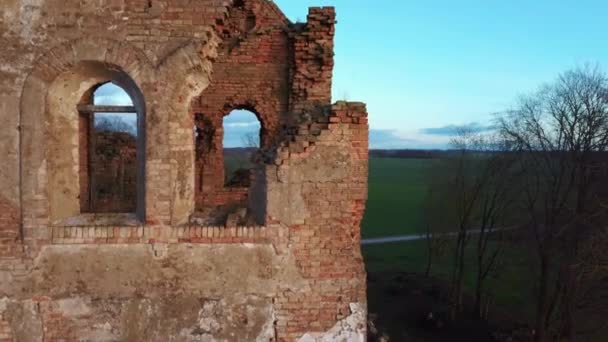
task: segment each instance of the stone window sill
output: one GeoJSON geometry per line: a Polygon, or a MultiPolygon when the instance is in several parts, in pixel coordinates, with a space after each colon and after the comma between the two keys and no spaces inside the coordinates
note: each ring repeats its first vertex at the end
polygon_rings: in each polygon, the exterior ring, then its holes
{"type": "Polygon", "coordinates": [[[87,213],[67,218],[55,223],[54,226],[61,227],[76,227],[99,226],[128,227],[142,226],[142,222],[138,219],[136,214],[132,213],[116,213],[118,214],[110,213],[87,213]]]}

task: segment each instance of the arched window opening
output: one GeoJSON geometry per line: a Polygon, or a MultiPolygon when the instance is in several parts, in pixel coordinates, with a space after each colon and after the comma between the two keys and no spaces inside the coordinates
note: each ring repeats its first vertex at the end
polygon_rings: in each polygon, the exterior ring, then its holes
{"type": "Polygon", "coordinates": [[[124,89],[113,83],[106,83],[95,87],[88,93],[84,97],[78,108],[80,115],[80,159],[81,213],[135,213],[138,208],[138,178],[142,173],[138,170],[141,151],[141,137],[138,120],[138,115],[131,98],[124,89]]]}
{"type": "Polygon", "coordinates": [[[224,178],[224,185],[227,187],[250,187],[252,178],[251,171],[254,165],[253,158],[260,147],[260,137],[261,125],[256,115],[252,112],[248,110],[234,110],[223,118],[223,140],[224,178]]]}
{"type": "Polygon", "coordinates": [[[225,114],[221,112],[207,113],[193,109],[195,152],[195,213],[190,217],[193,223],[204,225],[233,227],[240,226],[263,225],[265,218],[265,182],[264,168],[260,167],[257,156],[265,141],[264,125],[258,118],[257,114],[249,110],[237,109],[225,114]]]}

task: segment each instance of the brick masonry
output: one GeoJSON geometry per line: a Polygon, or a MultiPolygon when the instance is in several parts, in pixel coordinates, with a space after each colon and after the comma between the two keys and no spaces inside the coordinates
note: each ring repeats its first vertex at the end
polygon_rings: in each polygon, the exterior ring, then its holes
{"type": "Polygon", "coordinates": [[[289,341],[339,338],[350,340],[365,337],[365,274],[360,248],[360,225],[367,195],[368,122],[365,104],[350,102],[331,103],[335,14],[333,7],[311,8],[306,23],[291,23],[273,2],[264,0],[103,0],[94,4],[76,0],[8,0],[1,22],[0,74],[0,119],[7,124],[0,133],[2,162],[0,186],[0,341],[58,340],[241,341],[289,341]],[[141,139],[138,147],[138,209],[131,214],[83,214],[81,194],[89,172],[82,160],[83,129],[76,107],[94,87],[110,80],[120,85],[131,95],[139,116],[141,139]],[[262,124],[262,142],[250,189],[225,189],[221,140],[222,118],[235,108],[253,110],[262,124]],[[192,219],[207,207],[246,202],[246,210],[258,218],[254,224],[239,226],[230,220],[220,226],[211,226],[192,219]],[[212,148],[200,150],[192,133],[198,118],[204,117],[210,125],[212,148]]]}

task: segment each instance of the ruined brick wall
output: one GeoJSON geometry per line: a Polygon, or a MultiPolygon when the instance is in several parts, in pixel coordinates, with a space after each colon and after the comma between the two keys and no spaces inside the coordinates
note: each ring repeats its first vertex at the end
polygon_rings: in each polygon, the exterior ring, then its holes
{"type": "Polygon", "coordinates": [[[306,25],[302,26],[294,36],[294,53],[295,67],[293,73],[291,96],[291,111],[296,112],[304,111],[318,105],[328,105],[331,101],[331,92],[334,50],[335,18],[334,8],[311,8],[308,15],[306,25]]]}
{"type": "MultiPolygon", "coordinates": [[[[127,340],[172,341],[216,340],[235,341],[313,341],[319,339],[357,339],[365,335],[365,277],[360,248],[360,226],[367,190],[367,114],[363,103],[330,103],[335,15],[333,8],[311,8],[307,23],[291,24],[271,1],[261,0],[107,0],[96,2],[73,0],[8,0],[0,17],[0,66],[0,120],[6,124],[0,132],[0,248],[0,340],[79,340],[102,341],[127,340]],[[136,148],[144,158],[138,179],[138,208],[134,214],[88,214],[81,212],[81,192],[87,172],[83,169],[81,125],[76,107],[87,92],[106,81],[116,82],[131,95],[139,116],[140,145],[136,148]],[[198,196],[216,197],[217,202],[242,200],[243,192],[223,192],[223,172],[209,175],[212,187],[197,194],[196,145],[193,132],[196,113],[205,114],[221,133],[221,118],[234,108],[250,108],[258,114],[265,131],[264,148],[253,173],[256,181],[247,192],[250,208],[263,218],[264,226],[241,226],[233,219],[218,227],[196,222],[198,196]]],[[[211,154],[208,171],[221,167],[221,137],[217,136],[219,154],[211,154]]]]}
{"type": "Polygon", "coordinates": [[[290,95],[289,79],[293,62],[290,57],[292,48],[289,36],[289,22],[272,2],[259,2],[245,1],[231,8],[229,12],[230,20],[222,24],[222,42],[218,48],[218,56],[214,64],[213,77],[209,86],[192,103],[192,113],[203,117],[213,125],[214,129],[209,150],[197,152],[201,158],[197,170],[197,204],[200,209],[225,205],[231,202],[239,202],[246,198],[247,190],[226,189],[224,185],[224,161],[222,152],[223,118],[235,109],[246,109],[256,113],[261,125],[260,145],[267,147],[273,142],[287,115],[290,95]]]}
{"type": "Polygon", "coordinates": [[[20,231],[19,230],[19,217],[20,215],[16,206],[4,198],[0,197],[0,258],[18,256],[22,248],[19,242],[20,231]]]}
{"type": "Polygon", "coordinates": [[[223,42],[220,46],[211,84],[192,104],[192,113],[209,122],[214,129],[206,151],[197,151],[196,188],[197,209],[203,211],[232,203],[241,203],[247,200],[247,189],[229,189],[224,186],[224,161],[222,152],[223,118],[235,109],[246,109],[255,113],[261,124],[260,144],[263,149],[275,144],[281,128],[293,124],[297,119],[287,113],[300,113],[330,104],[333,63],[333,45],[335,14],[333,8],[311,8],[305,24],[287,26],[289,20],[271,3],[245,2],[230,9],[231,25],[226,24],[222,30],[223,42]]]}
{"type": "MultiPolygon", "coordinates": [[[[292,139],[278,150],[279,155],[274,165],[269,167],[269,218],[274,221],[289,223],[290,243],[301,275],[313,284],[308,291],[295,291],[288,286],[284,286],[277,302],[277,308],[291,319],[276,323],[289,336],[294,338],[309,327],[313,326],[322,331],[330,331],[335,322],[357,314],[357,303],[365,302],[365,278],[360,250],[360,224],[363,216],[367,194],[368,156],[368,135],[367,114],[364,104],[340,102],[325,109],[326,113],[292,128],[292,139]],[[289,203],[288,210],[280,204],[285,202],[289,203]]],[[[346,336],[355,340],[349,331],[336,332],[334,327],[334,338],[346,336]]],[[[324,335],[311,333],[309,338],[318,338],[324,335]]]]}

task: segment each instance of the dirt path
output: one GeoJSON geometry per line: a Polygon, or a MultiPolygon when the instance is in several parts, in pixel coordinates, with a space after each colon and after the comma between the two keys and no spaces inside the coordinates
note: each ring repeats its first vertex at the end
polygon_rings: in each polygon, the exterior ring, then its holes
{"type": "Polygon", "coordinates": [[[381,244],[397,242],[422,240],[426,238],[426,235],[404,235],[402,236],[396,236],[380,238],[376,238],[364,239],[361,241],[361,245],[368,245],[381,244]]]}
{"type": "MultiPolygon", "coordinates": [[[[378,238],[362,239],[361,245],[369,245],[391,243],[397,242],[414,241],[427,239],[425,234],[412,234],[410,235],[406,235],[386,237],[378,238]]],[[[470,234],[478,234],[482,231],[478,229],[474,230],[471,230],[466,233],[470,234]]],[[[443,233],[442,236],[455,236],[458,234],[457,232],[443,233]]],[[[505,228],[501,229],[494,229],[489,232],[494,232],[500,230],[511,230],[516,228],[505,228]]]]}

